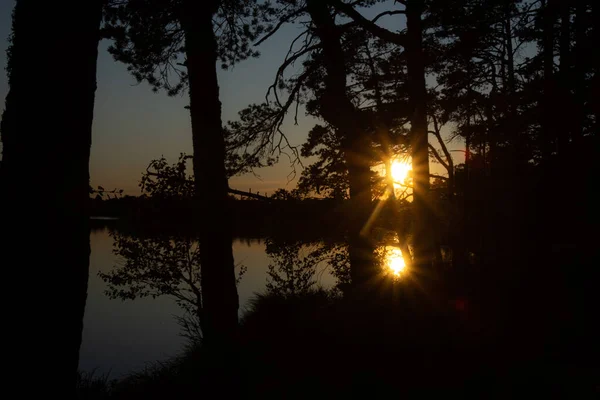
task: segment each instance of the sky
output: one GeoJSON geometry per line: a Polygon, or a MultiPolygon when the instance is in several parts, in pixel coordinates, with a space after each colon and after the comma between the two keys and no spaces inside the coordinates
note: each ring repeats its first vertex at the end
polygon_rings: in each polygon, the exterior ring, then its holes
{"type": "MultiPolygon", "coordinates": [[[[188,103],[187,95],[168,97],[165,92],[153,93],[146,83],[139,83],[128,73],[124,64],[115,62],[107,51],[110,42],[103,40],[99,47],[97,78],[98,88],[96,92],[90,164],[90,175],[92,187],[102,186],[106,189],[123,189],[126,195],[140,195],[138,184],[142,174],[151,160],[164,156],[170,163],[174,163],[181,152],[192,154],[192,142],[189,112],[184,108],[188,103]]],[[[223,108],[223,122],[236,119],[238,111],[253,103],[260,103],[264,101],[266,90],[272,82],[278,67],[285,56],[291,41],[299,32],[300,27],[288,25],[259,47],[261,57],[244,61],[230,70],[219,70],[220,95],[223,108]]],[[[260,169],[256,173],[232,178],[229,183],[232,188],[270,193],[279,188],[294,189],[296,180],[290,180],[292,169],[287,158],[283,156],[278,164],[272,167],[260,169]]],[[[5,69],[7,41],[11,26],[10,16],[15,0],[0,0],[0,101],[3,109],[8,87],[5,69]]],[[[288,118],[283,129],[293,145],[302,145],[315,121],[310,118],[299,118],[299,125],[294,125],[292,118],[288,118]]],[[[381,12],[381,7],[368,10],[367,16],[381,12]]]]}

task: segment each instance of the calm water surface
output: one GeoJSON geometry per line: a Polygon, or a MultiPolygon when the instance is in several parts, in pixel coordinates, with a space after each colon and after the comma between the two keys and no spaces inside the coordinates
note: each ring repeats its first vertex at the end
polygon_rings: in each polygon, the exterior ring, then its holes
{"type": "MultiPolygon", "coordinates": [[[[149,362],[167,359],[177,354],[184,344],[184,339],[179,336],[179,328],[172,315],[181,315],[181,311],[170,298],[162,297],[155,299],[145,298],[132,301],[110,300],[104,293],[106,286],[98,276],[99,271],[108,271],[118,262],[117,258],[112,252],[113,241],[107,230],[92,231],[91,239],[90,274],[82,343],[80,355],[80,368],[85,371],[95,371],[99,374],[110,374],[110,378],[116,378],[124,374],[142,369],[149,362]]],[[[241,309],[241,313],[254,293],[264,291],[267,277],[267,270],[270,260],[265,251],[265,244],[259,240],[236,240],[233,244],[234,255],[236,263],[243,263],[248,269],[238,287],[241,309]]],[[[327,288],[334,284],[334,279],[327,273],[319,274],[319,284],[327,288]]]]}

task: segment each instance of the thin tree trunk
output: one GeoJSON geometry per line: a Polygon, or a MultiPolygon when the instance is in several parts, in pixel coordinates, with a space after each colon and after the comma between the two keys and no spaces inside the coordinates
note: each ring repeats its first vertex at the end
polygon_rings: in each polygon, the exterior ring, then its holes
{"type": "Polygon", "coordinates": [[[513,41],[512,29],[511,14],[511,10],[510,5],[513,0],[507,0],[506,2],[504,20],[504,29],[506,48],[506,54],[507,72],[508,94],[513,95],[516,89],[516,80],[514,66],[514,53],[512,39],[513,41]]]}
{"type": "MultiPolygon", "coordinates": [[[[593,61],[593,65],[595,70],[595,74],[590,83],[590,93],[587,97],[592,105],[590,107],[595,119],[595,124],[592,129],[591,133],[597,136],[600,136],[600,100],[598,94],[600,91],[600,57],[596,56],[593,61]]],[[[596,44],[600,42],[600,28],[597,23],[593,24],[594,21],[600,21],[600,4],[597,2],[592,2],[591,9],[591,13],[590,17],[592,22],[593,29],[592,42],[596,44]]],[[[579,10],[584,6],[581,5],[577,8],[579,13],[583,14],[584,10],[579,10]]],[[[582,106],[582,117],[585,117],[585,110],[582,106]]],[[[583,80],[581,84],[586,84],[583,80]]],[[[588,49],[590,46],[588,43],[588,49]]]]}
{"type": "Polygon", "coordinates": [[[327,2],[320,0],[308,0],[307,4],[309,13],[316,27],[316,31],[322,44],[326,75],[324,79],[326,88],[321,100],[323,118],[335,126],[342,136],[342,143],[349,175],[350,199],[352,209],[349,236],[349,252],[352,282],[355,287],[364,288],[372,284],[377,274],[376,266],[374,258],[374,249],[370,239],[367,223],[372,209],[369,154],[370,140],[365,134],[366,130],[361,128],[363,124],[357,111],[347,96],[346,89],[346,79],[345,58],[341,45],[339,33],[330,12],[327,2]]]}
{"type": "Polygon", "coordinates": [[[212,25],[212,18],[219,5],[219,1],[211,1],[200,3],[189,0],[184,2],[182,21],[185,33],[185,42],[190,91],[190,108],[194,154],[193,158],[195,182],[195,195],[199,209],[201,280],[204,316],[203,336],[206,343],[217,347],[233,343],[237,329],[238,317],[238,297],[235,280],[230,214],[228,208],[228,185],[225,167],[225,145],[221,117],[221,106],[217,74],[217,44],[212,25]]]}
{"type": "MultiPolygon", "coordinates": [[[[574,108],[573,105],[573,97],[571,93],[571,35],[570,6],[568,1],[563,1],[559,3],[561,19],[560,42],[560,68],[559,72],[560,82],[560,95],[553,102],[556,104],[562,104],[563,112],[567,115],[573,115],[574,108]]],[[[571,129],[573,125],[577,126],[577,121],[573,124],[566,118],[561,118],[557,134],[558,138],[558,155],[564,155],[567,150],[571,133],[571,129]]]]}
{"type": "Polygon", "coordinates": [[[585,19],[586,7],[586,0],[577,0],[576,5],[575,18],[574,22],[575,38],[574,58],[573,67],[574,100],[575,116],[573,120],[572,137],[573,142],[576,148],[581,140],[583,133],[585,114],[586,85],[585,80],[585,70],[586,60],[589,56],[587,46],[585,19]]]}
{"type": "Polygon", "coordinates": [[[5,335],[11,348],[5,361],[15,376],[6,379],[16,387],[24,387],[21,379],[26,379],[30,394],[43,389],[43,396],[74,397],[86,299],[90,249],[88,205],[89,199],[89,162],[96,79],[96,69],[102,2],[98,0],[88,1],[39,2],[17,0],[13,22],[13,39],[9,59],[9,93],[2,121],[3,160],[0,187],[2,206],[0,253],[4,275],[7,310],[5,335]],[[31,385],[31,376],[24,372],[44,363],[48,365],[35,379],[35,385],[31,385]],[[60,57],[65,54],[65,45],[75,49],[68,60],[62,61],[60,57]]]}
{"type": "Polygon", "coordinates": [[[554,62],[554,17],[553,0],[542,1],[543,11],[543,43],[544,83],[544,90],[542,130],[542,156],[545,161],[549,159],[552,152],[552,144],[555,138],[554,131],[554,115],[553,106],[555,99],[554,62]]]}
{"type": "Polygon", "coordinates": [[[524,161],[524,148],[522,134],[514,122],[516,118],[517,111],[515,107],[512,103],[515,99],[516,85],[515,66],[513,41],[512,12],[511,5],[515,2],[512,0],[505,0],[504,5],[504,18],[503,22],[504,30],[504,37],[506,57],[506,92],[508,100],[507,109],[508,118],[505,126],[511,141],[510,147],[512,152],[513,162],[513,172],[517,177],[524,161]]]}
{"type": "MultiPolygon", "coordinates": [[[[446,170],[448,174],[448,194],[451,199],[454,195],[455,184],[454,177],[454,161],[447,146],[442,137],[440,128],[437,117],[434,114],[432,118],[433,120],[434,128],[433,132],[440,146],[445,157],[446,161],[442,163],[446,170]]],[[[485,148],[485,142],[481,145],[485,148]]]]}
{"type": "MultiPolygon", "coordinates": [[[[597,136],[600,136],[600,100],[597,94],[600,93],[600,57],[595,56],[594,63],[595,74],[590,83],[590,93],[587,97],[591,104],[590,108],[594,116],[595,124],[592,128],[591,133],[597,136]]],[[[600,6],[597,2],[593,2],[592,4],[591,21],[600,21],[600,6]]],[[[593,34],[592,39],[593,43],[600,43],[600,29],[597,23],[593,25],[593,34]]],[[[585,110],[582,106],[582,117],[585,117],[585,110]]]]}
{"type": "Polygon", "coordinates": [[[420,0],[408,0],[406,5],[407,27],[407,59],[409,83],[409,92],[412,110],[410,135],[411,139],[413,174],[413,198],[414,224],[414,266],[418,269],[430,269],[434,256],[434,235],[432,214],[428,202],[430,182],[430,175],[428,151],[427,97],[425,75],[425,69],[422,38],[422,5],[420,0]]]}

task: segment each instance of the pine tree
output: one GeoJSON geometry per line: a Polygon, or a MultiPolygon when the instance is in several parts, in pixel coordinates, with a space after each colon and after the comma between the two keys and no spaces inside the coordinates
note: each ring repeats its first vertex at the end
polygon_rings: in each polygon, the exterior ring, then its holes
{"type": "Polygon", "coordinates": [[[9,88],[1,125],[3,148],[0,183],[2,217],[0,251],[7,289],[8,298],[12,304],[6,317],[10,324],[5,331],[10,346],[8,364],[11,383],[18,387],[44,391],[39,396],[74,397],[86,299],[90,249],[88,218],[89,163],[96,79],[96,67],[102,7],[101,0],[50,2],[19,0],[15,5],[8,64],[9,88]],[[24,372],[38,362],[50,362],[52,366],[36,377],[34,386],[24,372]],[[65,46],[75,50],[66,54],[65,46]]]}
{"type": "Polygon", "coordinates": [[[198,212],[197,221],[202,227],[200,237],[200,257],[202,272],[202,289],[205,315],[204,338],[207,343],[230,343],[235,336],[238,311],[238,297],[235,285],[234,262],[231,244],[232,238],[228,196],[225,131],[222,126],[217,71],[218,61],[223,68],[257,54],[248,44],[263,29],[256,19],[267,8],[252,0],[213,0],[209,1],[175,0],[166,2],[157,0],[132,0],[125,2],[114,2],[108,11],[106,34],[116,40],[110,50],[116,60],[126,63],[132,74],[140,81],[146,81],[157,91],[164,88],[170,96],[185,90],[189,90],[193,146],[193,165],[198,212]]]}

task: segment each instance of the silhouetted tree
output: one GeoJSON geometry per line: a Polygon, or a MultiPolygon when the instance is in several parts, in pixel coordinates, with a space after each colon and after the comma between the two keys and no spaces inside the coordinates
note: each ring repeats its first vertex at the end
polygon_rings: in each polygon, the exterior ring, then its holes
{"type": "Polygon", "coordinates": [[[282,188],[280,188],[275,191],[269,198],[274,200],[287,201],[292,201],[297,200],[301,197],[298,190],[296,189],[290,191],[282,188]]]}
{"type": "MultiPolygon", "coordinates": [[[[369,233],[374,193],[372,182],[374,175],[371,166],[381,161],[381,151],[376,148],[382,139],[377,137],[372,108],[373,74],[367,66],[370,52],[363,50],[370,39],[349,24],[336,24],[337,13],[330,2],[303,1],[292,4],[285,2],[276,2],[275,15],[276,25],[258,43],[262,42],[276,33],[279,27],[287,23],[301,22],[306,27],[294,41],[275,77],[274,83],[267,92],[267,104],[252,105],[240,113],[240,120],[230,124],[231,131],[244,142],[253,143],[253,149],[263,149],[273,142],[276,149],[282,141],[273,140],[280,131],[281,125],[288,112],[298,114],[298,105],[305,104],[307,113],[326,122],[326,126],[317,126],[311,132],[308,143],[303,148],[304,155],[318,155],[320,159],[303,174],[300,183],[302,191],[313,190],[318,193],[323,189],[339,198],[347,196],[352,204],[351,221],[348,238],[353,243],[351,247],[354,282],[359,285],[371,279],[377,272],[374,266],[373,251],[369,233]],[[286,78],[286,70],[297,61],[302,61],[303,71],[286,78]],[[285,90],[288,94],[287,99],[281,95],[285,90]]],[[[376,110],[379,115],[387,114],[386,118],[395,121],[389,129],[399,132],[400,118],[391,116],[390,106],[376,110]]],[[[398,90],[398,75],[391,74],[390,82],[395,80],[396,88],[390,83],[388,91],[398,90]]],[[[384,56],[388,53],[384,48],[381,52],[384,56]]]]}
{"type": "Polygon", "coordinates": [[[348,172],[341,147],[340,139],[333,130],[324,126],[316,125],[309,133],[307,142],[302,145],[301,154],[305,158],[317,156],[319,159],[302,171],[298,184],[299,191],[306,194],[314,193],[319,196],[328,197],[336,199],[344,199],[348,198],[348,172]]]}
{"type": "MultiPolygon", "coordinates": [[[[424,28],[422,21],[422,16],[426,9],[423,3],[419,1],[404,1],[405,10],[390,10],[388,15],[405,14],[407,27],[405,32],[397,33],[384,28],[372,21],[366,18],[353,7],[357,6],[335,0],[335,7],[352,19],[364,29],[382,40],[404,48],[406,59],[406,68],[408,79],[407,91],[409,100],[411,130],[410,135],[410,144],[413,167],[413,194],[415,263],[417,268],[428,269],[434,257],[434,235],[432,214],[428,204],[429,190],[429,157],[427,111],[427,91],[425,79],[425,67],[426,63],[423,50],[424,44],[423,40],[424,28]]],[[[358,2],[357,5],[369,5],[371,2],[358,2]]]]}
{"type": "Polygon", "coordinates": [[[430,180],[427,112],[427,91],[425,79],[425,62],[423,48],[423,27],[422,16],[424,9],[422,2],[417,0],[407,0],[405,9],[407,22],[406,43],[407,68],[409,83],[409,95],[412,113],[411,120],[411,151],[413,167],[413,209],[415,222],[414,227],[414,263],[419,267],[428,269],[434,257],[434,241],[433,220],[429,203],[429,184],[430,180]]]}
{"type": "Polygon", "coordinates": [[[198,202],[199,221],[202,225],[200,237],[203,294],[206,315],[205,336],[207,342],[229,341],[233,339],[237,325],[238,299],[233,268],[234,263],[231,245],[231,224],[229,220],[226,166],[226,142],[221,120],[221,107],[217,74],[217,64],[220,59],[224,67],[256,54],[247,45],[261,30],[261,25],[254,23],[262,7],[255,1],[214,0],[202,2],[188,0],[175,0],[167,2],[152,0],[132,0],[124,2],[114,2],[109,10],[107,33],[116,40],[111,50],[116,59],[129,64],[129,68],[138,81],[146,80],[156,90],[163,87],[171,95],[189,88],[192,128],[195,189],[194,193],[198,202]]]}
{"type": "MultiPolygon", "coordinates": [[[[580,9],[580,21],[591,21],[592,6],[584,0],[578,9],[573,3],[551,1],[496,1],[483,3],[475,1],[458,0],[435,3],[428,19],[434,34],[444,44],[439,48],[434,74],[438,86],[436,90],[440,105],[440,122],[454,124],[454,134],[464,138],[466,147],[465,171],[470,180],[464,193],[467,236],[472,234],[478,253],[485,252],[491,260],[496,257],[497,241],[491,246],[484,244],[484,238],[496,236],[499,230],[525,232],[525,228],[517,227],[529,218],[523,207],[533,174],[544,177],[537,192],[550,189],[559,174],[565,174],[570,165],[575,169],[574,146],[579,137],[592,134],[591,124],[592,114],[585,104],[590,104],[576,93],[590,93],[585,90],[575,90],[591,83],[593,58],[573,60],[579,44],[585,47],[592,30],[590,25],[579,31],[581,40],[577,42],[577,10],[580,9]],[[577,80],[574,75],[587,78],[577,80]],[[573,116],[565,119],[561,114],[573,116]]],[[[548,206],[547,213],[556,206],[544,201],[548,206]]],[[[521,251],[512,246],[516,258],[521,251]]],[[[497,256],[505,257],[509,254],[504,251],[497,256]]]]}
{"type": "Polygon", "coordinates": [[[328,2],[307,0],[307,11],[314,25],[314,34],[321,42],[321,55],[325,74],[323,88],[318,101],[320,115],[339,132],[348,173],[349,190],[353,213],[351,217],[352,220],[348,238],[352,276],[352,284],[364,289],[367,282],[373,283],[375,263],[373,259],[373,248],[370,242],[368,221],[372,210],[371,173],[368,152],[371,145],[363,118],[355,108],[347,94],[347,83],[348,73],[340,33],[333,18],[331,9],[328,2]]]}
{"type": "MultiPolygon", "coordinates": [[[[193,199],[195,191],[195,181],[193,173],[189,174],[187,162],[194,157],[181,153],[176,163],[169,165],[167,161],[164,157],[151,161],[143,174],[139,185],[143,195],[148,196],[156,200],[172,200],[176,201],[189,200],[193,199]]],[[[229,177],[241,171],[245,171],[258,165],[257,163],[242,161],[235,154],[227,153],[233,156],[226,159],[226,175],[229,177]]],[[[226,192],[233,194],[261,200],[267,200],[268,198],[257,193],[243,191],[228,187],[226,192]]]]}
{"type": "Polygon", "coordinates": [[[70,398],[74,396],[86,298],[90,250],[88,217],[89,162],[96,79],[96,67],[102,7],[102,0],[51,2],[36,2],[20,0],[15,4],[7,67],[10,88],[0,126],[3,149],[0,182],[2,221],[0,247],[6,282],[27,282],[27,295],[15,285],[11,285],[18,293],[8,289],[8,299],[20,299],[7,309],[12,328],[4,330],[11,347],[9,379],[18,387],[26,387],[24,371],[40,360],[45,360],[53,365],[36,378],[36,385],[29,384],[29,391],[44,390],[38,395],[70,398]],[[69,56],[72,67],[67,66],[60,57],[66,53],[65,45],[74,51],[69,56]]]}

